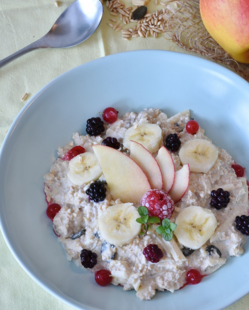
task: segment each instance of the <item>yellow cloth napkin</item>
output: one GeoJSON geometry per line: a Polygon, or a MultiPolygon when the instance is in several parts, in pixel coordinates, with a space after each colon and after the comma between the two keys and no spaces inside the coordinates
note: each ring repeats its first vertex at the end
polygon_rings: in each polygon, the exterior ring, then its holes
{"type": "MultiPolygon", "coordinates": [[[[104,4],[104,16],[100,26],[93,36],[79,46],[67,49],[47,49],[31,52],[0,69],[0,147],[12,122],[26,102],[21,100],[25,93],[29,94],[28,99],[45,85],[56,77],[72,68],[95,59],[119,52],[142,49],[158,49],[184,52],[173,43],[167,40],[162,36],[156,39],[152,37],[148,38],[135,38],[130,41],[122,40],[120,32],[116,32],[107,25],[110,17],[109,12],[104,4]]],[[[55,6],[55,0],[0,0],[0,59],[4,58],[43,36],[51,27],[57,18],[72,1],[68,0],[59,1],[59,7],[55,6]]],[[[72,308],[49,294],[25,273],[12,255],[0,232],[0,310],[45,310],[68,310],[72,308]]],[[[244,310],[249,309],[249,294],[242,299],[226,309],[233,310],[244,310]]],[[[149,10],[153,8],[152,0],[149,5],[149,10]]],[[[125,0],[126,4],[130,4],[130,0],[125,0]]]]}

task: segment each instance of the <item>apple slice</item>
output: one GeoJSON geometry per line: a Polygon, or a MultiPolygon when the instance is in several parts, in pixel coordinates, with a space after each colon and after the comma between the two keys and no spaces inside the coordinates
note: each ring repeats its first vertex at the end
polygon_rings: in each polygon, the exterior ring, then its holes
{"type": "Polygon", "coordinates": [[[148,178],[149,181],[152,189],[162,189],[163,185],[163,179],[161,171],[157,162],[153,156],[144,146],[137,142],[131,140],[130,145],[130,158],[132,158],[142,169],[148,178]]]}
{"type": "Polygon", "coordinates": [[[189,164],[185,164],[180,170],[176,171],[175,177],[175,181],[173,186],[169,193],[169,194],[175,203],[177,202],[183,197],[187,190],[189,185],[190,175],[190,169],[189,164]]]}
{"type": "Polygon", "coordinates": [[[137,163],[128,156],[113,148],[107,146],[101,145],[92,145],[94,152],[97,157],[105,177],[112,196],[114,200],[120,198],[123,203],[130,202],[139,206],[141,197],[148,191],[152,188],[147,177],[143,171],[137,164],[137,163]]]}
{"type": "Polygon", "coordinates": [[[160,169],[162,173],[163,179],[163,190],[166,190],[164,191],[169,192],[173,186],[175,179],[175,167],[173,159],[169,151],[163,146],[159,149],[156,159],[157,163],[158,162],[160,169]]]}

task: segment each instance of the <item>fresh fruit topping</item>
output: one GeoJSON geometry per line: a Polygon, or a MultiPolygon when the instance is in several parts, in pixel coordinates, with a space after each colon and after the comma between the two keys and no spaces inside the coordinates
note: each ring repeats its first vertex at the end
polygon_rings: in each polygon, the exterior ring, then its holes
{"type": "Polygon", "coordinates": [[[116,138],[112,137],[108,137],[102,141],[102,145],[108,146],[111,147],[115,149],[119,149],[120,148],[120,144],[116,138]]]}
{"type": "Polygon", "coordinates": [[[153,124],[143,123],[144,124],[135,125],[129,128],[125,133],[124,139],[123,142],[124,146],[128,149],[130,149],[130,142],[133,141],[137,142],[143,145],[146,149],[152,153],[153,153],[157,152],[160,147],[162,143],[162,130],[157,124],[153,124]]]}
{"type": "Polygon", "coordinates": [[[180,250],[182,250],[182,252],[186,258],[187,257],[190,256],[194,251],[195,250],[185,247],[184,247],[180,250]]]}
{"type": "Polygon", "coordinates": [[[84,153],[85,151],[85,149],[81,146],[76,146],[74,147],[67,152],[62,159],[65,160],[69,161],[73,158],[80,154],[84,153]]]}
{"type": "Polygon", "coordinates": [[[157,162],[153,156],[144,146],[137,142],[131,140],[130,145],[130,156],[142,169],[148,178],[149,181],[152,188],[157,189],[162,189],[163,185],[163,180],[162,173],[157,162]]]}
{"type": "Polygon", "coordinates": [[[188,133],[193,135],[196,134],[199,129],[199,125],[195,120],[191,120],[187,122],[186,126],[186,130],[188,133]]]}
{"type": "Polygon", "coordinates": [[[163,188],[161,188],[167,192],[168,192],[172,189],[175,179],[175,165],[172,156],[168,150],[163,146],[159,149],[156,159],[156,160],[160,168],[162,174],[163,180],[163,188]]]}
{"type": "Polygon", "coordinates": [[[196,284],[200,283],[203,277],[203,275],[201,275],[199,271],[194,269],[191,269],[187,272],[186,276],[186,280],[187,284],[196,284]]]}
{"type": "Polygon", "coordinates": [[[84,228],[80,230],[71,236],[70,238],[73,240],[80,238],[81,236],[85,234],[86,230],[86,228],[85,230],[84,228]]]}
{"type": "Polygon", "coordinates": [[[85,249],[84,248],[81,252],[80,256],[81,260],[81,264],[86,268],[93,268],[97,263],[97,254],[89,250],[85,249]]]}
{"type": "Polygon", "coordinates": [[[187,162],[190,166],[190,171],[193,172],[201,172],[206,173],[212,168],[216,161],[218,157],[218,150],[210,141],[201,139],[194,139],[188,141],[183,144],[179,152],[179,156],[182,163],[183,164],[187,164],[187,162]]]}
{"type": "Polygon", "coordinates": [[[206,250],[210,256],[217,256],[217,254],[220,258],[222,255],[222,254],[220,250],[215,246],[214,245],[210,245],[206,247],[206,250]]]}
{"type": "Polygon", "coordinates": [[[145,6],[139,6],[138,8],[133,11],[132,15],[132,19],[135,20],[140,20],[146,15],[147,11],[147,7],[145,6]]]}
{"type": "Polygon", "coordinates": [[[105,286],[109,285],[112,281],[112,279],[111,272],[108,270],[103,269],[101,270],[100,270],[96,272],[95,273],[95,280],[97,284],[101,286],[105,286]]]}
{"type": "Polygon", "coordinates": [[[141,217],[136,219],[137,222],[141,224],[142,224],[140,235],[145,235],[150,228],[149,222],[151,224],[157,223],[160,223],[161,221],[158,216],[149,217],[148,213],[148,209],[146,207],[142,206],[141,205],[138,209],[138,212],[141,217]]]}
{"type": "Polygon", "coordinates": [[[67,175],[70,181],[75,185],[79,185],[86,184],[99,178],[102,173],[102,171],[97,159],[93,152],[86,152],[85,153],[78,155],[72,159],[69,163],[69,169],[67,175]]]}
{"type": "Polygon", "coordinates": [[[139,204],[141,198],[144,193],[151,189],[151,187],[147,177],[141,168],[128,156],[119,151],[109,147],[101,145],[93,145],[93,150],[97,157],[102,169],[111,194],[114,200],[118,199],[120,198],[122,202],[131,202],[135,204],[139,204]]]}
{"type": "Polygon", "coordinates": [[[244,168],[241,166],[237,164],[234,164],[230,166],[234,169],[237,176],[238,177],[243,177],[245,174],[245,168],[244,168]]]}
{"type": "Polygon", "coordinates": [[[115,109],[111,107],[106,108],[103,112],[103,117],[104,121],[110,124],[114,123],[117,120],[118,116],[118,111],[115,109]]]}
{"type": "Polygon", "coordinates": [[[144,194],[141,200],[141,205],[145,206],[148,210],[149,214],[149,216],[157,216],[162,220],[165,218],[171,218],[172,215],[174,210],[174,203],[170,196],[164,190],[160,190],[154,189],[149,191],[144,194]]]}
{"type": "Polygon", "coordinates": [[[177,134],[176,133],[174,134],[170,134],[166,137],[165,144],[166,148],[171,151],[173,152],[177,152],[179,150],[181,143],[181,142],[177,134]]]}
{"type": "Polygon", "coordinates": [[[86,131],[90,136],[95,136],[99,135],[103,132],[105,131],[104,124],[100,117],[96,117],[95,119],[94,117],[87,120],[86,131]]]}
{"type": "Polygon", "coordinates": [[[180,170],[176,171],[175,176],[175,178],[173,186],[169,193],[172,199],[175,203],[179,201],[184,195],[188,189],[189,185],[190,175],[190,169],[189,164],[185,164],[180,170]]]}
{"type": "Polygon", "coordinates": [[[158,263],[163,256],[163,253],[161,249],[155,244],[150,244],[144,248],[143,253],[147,261],[149,261],[153,263],[158,263]]]}
{"type": "Polygon", "coordinates": [[[139,234],[141,228],[140,224],[136,222],[136,218],[138,218],[139,214],[136,208],[130,203],[116,205],[109,207],[104,211],[102,213],[98,220],[98,224],[101,236],[105,241],[116,246],[121,246],[130,243],[133,239],[135,237],[139,234]]]}
{"type": "Polygon", "coordinates": [[[211,198],[210,205],[216,209],[219,210],[223,208],[226,208],[229,202],[230,202],[230,197],[229,199],[230,193],[227,191],[225,191],[221,188],[219,188],[219,189],[211,191],[211,198]]]}
{"type": "Polygon", "coordinates": [[[103,201],[106,197],[106,183],[98,180],[91,184],[89,188],[86,190],[86,194],[89,195],[90,200],[95,201],[93,202],[98,202],[103,201]]]}
{"type": "Polygon", "coordinates": [[[53,221],[54,218],[59,211],[60,211],[61,207],[60,205],[56,203],[51,203],[53,204],[48,205],[46,212],[46,215],[53,221]]]}
{"type": "Polygon", "coordinates": [[[175,222],[177,226],[174,232],[180,244],[186,247],[190,248],[194,250],[199,248],[206,243],[209,238],[213,235],[217,226],[217,221],[214,215],[210,210],[197,206],[191,206],[182,210],[178,215],[175,222]]]}
{"type": "Polygon", "coordinates": [[[249,234],[249,216],[243,215],[241,216],[236,216],[235,223],[235,225],[237,229],[238,230],[243,234],[248,236],[249,234]]]}
{"type": "Polygon", "coordinates": [[[57,238],[58,237],[59,238],[61,236],[57,234],[53,228],[53,231],[57,238]]]}
{"type": "Polygon", "coordinates": [[[162,221],[162,225],[157,227],[156,229],[157,233],[162,234],[162,236],[166,241],[170,241],[173,237],[173,232],[176,228],[178,226],[174,223],[170,222],[170,220],[166,218],[162,221]]]}

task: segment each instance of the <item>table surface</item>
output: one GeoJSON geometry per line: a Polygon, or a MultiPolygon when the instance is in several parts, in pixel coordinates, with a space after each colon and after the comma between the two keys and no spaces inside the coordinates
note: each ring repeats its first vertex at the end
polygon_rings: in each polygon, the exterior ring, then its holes
{"type": "MultiPolygon", "coordinates": [[[[130,41],[122,40],[120,32],[116,32],[108,26],[110,14],[104,5],[104,15],[100,27],[87,41],[75,47],[67,49],[46,49],[32,52],[20,58],[0,69],[0,147],[11,124],[27,100],[21,100],[25,93],[29,95],[28,99],[34,95],[45,85],[59,75],[79,65],[104,56],[121,52],[142,49],[153,49],[168,50],[187,53],[162,36],[146,38],[135,38],[130,41]]],[[[43,36],[51,27],[57,18],[73,0],[61,0],[57,8],[54,0],[0,0],[0,59],[4,58],[43,36]]],[[[73,309],[48,293],[28,276],[12,255],[0,232],[0,309],[5,310],[14,310],[18,309],[35,310],[53,309],[68,310],[73,309]]],[[[249,309],[249,294],[226,309],[231,310],[244,310],[249,309]]],[[[125,0],[126,4],[130,5],[130,0],[125,0]]]]}

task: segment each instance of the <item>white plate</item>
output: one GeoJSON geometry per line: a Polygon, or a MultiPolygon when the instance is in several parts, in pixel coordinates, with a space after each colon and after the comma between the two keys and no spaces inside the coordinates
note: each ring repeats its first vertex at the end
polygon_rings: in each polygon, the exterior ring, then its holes
{"type": "Polygon", "coordinates": [[[226,149],[237,162],[249,170],[248,156],[249,152],[249,84],[233,73],[222,67],[202,59],[182,54],[162,51],[135,51],[102,58],[78,67],[64,74],[48,84],[31,99],[16,118],[7,135],[1,151],[0,162],[0,213],[2,230],[7,243],[16,259],[32,278],[48,291],[62,300],[79,309],[96,310],[149,310],[154,309],[183,310],[212,310],[224,308],[249,292],[249,282],[244,280],[249,278],[249,255],[248,242],[245,248],[246,252],[242,257],[230,259],[226,265],[212,275],[205,277],[200,284],[186,287],[172,294],[168,292],[159,292],[151,302],[143,302],[136,297],[134,291],[124,292],[121,287],[108,286],[104,288],[97,286],[92,273],[83,270],[67,260],[64,251],[54,235],[51,222],[45,215],[46,205],[43,190],[43,175],[48,172],[51,165],[55,158],[57,148],[68,143],[76,130],[85,134],[85,125],[88,118],[95,116],[109,106],[115,107],[121,115],[127,111],[138,111],[147,107],[158,107],[170,116],[183,110],[190,108],[193,115],[216,145],[226,149]]]}

